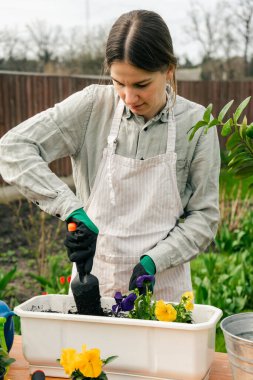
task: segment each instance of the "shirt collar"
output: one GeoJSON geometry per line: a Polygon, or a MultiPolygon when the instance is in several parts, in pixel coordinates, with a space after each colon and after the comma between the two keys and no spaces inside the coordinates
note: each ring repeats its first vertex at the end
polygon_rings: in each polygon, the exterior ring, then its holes
{"type": "MultiPolygon", "coordinates": [[[[166,122],[168,121],[170,105],[171,103],[170,98],[171,96],[169,87],[167,87],[166,92],[166,96],[167,100],[165,105],[163,109],[160,112],[160,113],[155,116],[152,120],[155,121],[161,120],[161,122],[166,122]]],[[[134,116],[134,115],[129,108],[125,105],[124,108],[124,116],[127,118],[125,119],[129,119],[134,116]]]]}

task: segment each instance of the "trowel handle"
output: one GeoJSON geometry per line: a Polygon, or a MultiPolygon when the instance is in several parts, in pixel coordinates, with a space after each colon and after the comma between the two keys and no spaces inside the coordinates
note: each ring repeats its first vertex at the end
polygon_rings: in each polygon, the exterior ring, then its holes
{"type": "MultiPolygon", "coordinates": [[[[84,267],[85,263],[76,263],[77,271],[79,274],[80,280],[83,280],[83,277],[88,274],[84,269],[84,267]]],[[[68,223],[68,231],[71,232],[75,232],[77,228],[77,224],[75,222],[72,222],[68,223]]]]}
{"type": "Polygon", "coordinates": [[[71,223],[68,223],[68,231],[71,232],[75,232],[77,228],[77,224],[73,222],[69,222],[71,223]]]}

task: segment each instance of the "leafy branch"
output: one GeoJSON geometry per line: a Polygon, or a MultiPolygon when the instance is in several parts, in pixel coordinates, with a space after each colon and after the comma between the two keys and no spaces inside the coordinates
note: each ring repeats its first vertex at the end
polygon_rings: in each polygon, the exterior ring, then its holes
{"type": "Polygon", "coordinates": [[[213,105],[209,104],[204,113],[202,119],[197,122],[189,131],[190,133],[189,140],[191,141],[196,133],[200,128],[204,128],[204,133],[206,134],[210,128],[216,126],[221,128],[221,135],[225,137],[229,136],[226,143],[226,148],[228,152],[228,165],[229,171],[231,171],[235,174],[236,178],[243,179],[250,177],[253,177],[253,122],[248,125],[246,114],[243,118],[242,122],[240,124],[238,121],[249,102],[252,97],[248,97],[243,100],[231,117],[224,121],[225,116],[235,100],[232,100],[224,106],[217,117],[213,118],[212,113],[213,105]]]}

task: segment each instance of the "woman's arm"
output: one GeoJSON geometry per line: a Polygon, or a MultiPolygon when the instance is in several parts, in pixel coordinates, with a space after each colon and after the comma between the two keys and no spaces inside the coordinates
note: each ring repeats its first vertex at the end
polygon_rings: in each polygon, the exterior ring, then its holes
{"type": "Polygon", "coordinates": [[[57,104],[53,107],[34,116],[9,131],[0,141],[0,172],[5,181],[10,184],[15,185],[20,192],[27,198],[38,205],[41,209],[64,220],[73,210],[83,207],[81,203],[67,185],[63,182],[52,172],[48,166],[49,163],[57,159],[67,156],[75,156],[81,148],[92,109],[94,86],[90,86],[81,91],[74,94],[62,102],[57,104]]]}
{"type": "Polygon", "coordinates": [[[191,196],[184,210],[185,214],[185,218],[184,222],[179,222],[170,232],[167,238],[157,244],[153,249],[145,253],[150,256],[155,263],[157,272],[162,271],[193,259],[199,253],[204,251],[212,241],[217,231],[219,219],[219,184],[220,162],[220,151],[218,138],[216,128],[211,128],[207,134],[201,133],[198,139],[190,166],[187,184],[191,190],[191,196]]]}

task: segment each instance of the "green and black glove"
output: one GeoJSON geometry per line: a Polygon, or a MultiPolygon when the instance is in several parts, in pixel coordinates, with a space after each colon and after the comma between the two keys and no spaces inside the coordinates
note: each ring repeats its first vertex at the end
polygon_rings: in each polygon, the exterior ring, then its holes
{"type": "Polygon", "coordinates": [[[95,255],[97,238],[99,232],[97,227],[94,224],[89,218],[82,208],[77,210],[70,214],[66,220],[68,226],[69,223],[75,223],[76,227],[75,231],[71,231],[67,230],[66,238],[65,239],[64,244],[67,248],[68,256],[71,262],[76,262],[78,272],[86,274],[86,273],[90,273],[92,268],[94,255],[95,255]]]}
{"type": "MultiPolygon", "coordinates": [[[[134,268],[130,279],[129,286],[129,290],[133,290],[138,287],[136,283],[137,278],[144,275],[155,275],[156,271],[156,267],[154,262],[148,255],[141,257],[140,263],[137,264],[134,268]]],[[[154,282],[153,281],[150,285],[150,289],[153,293],[154,286],[154,282]]],[[[144,288],[139,291],[144,294],[145,290],[145,289],[144,288]]]]}

